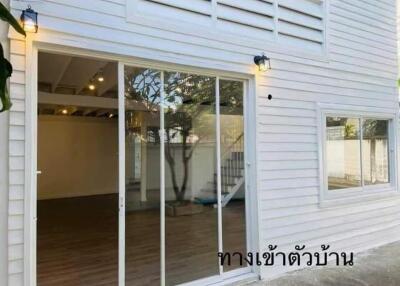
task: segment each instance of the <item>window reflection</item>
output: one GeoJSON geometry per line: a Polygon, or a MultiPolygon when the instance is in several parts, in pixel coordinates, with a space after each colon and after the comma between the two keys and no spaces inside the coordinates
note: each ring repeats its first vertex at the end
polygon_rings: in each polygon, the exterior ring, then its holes
{"type": "MultiPolygon", "coordinates": [[[[243,82],[236,81],[220,80],[220,99],[221,151],[221,197],[223,228],[223,248],[224,252],[235,253],[235,252],[246,253],[246,229],[245,225],[246,217],[245,185],[244,140],[244,125],[243,102],[244,89],[243,82]]],[[[237,261],[233,261],[232,265],[224,265],[224,272],[247,266],[248,265],[240,265],[237,261]]]]}
{"type": "Polygon", "coordinates": [[[125,173],[126,198],[125,209],[125,269],[126,285],[144,286],[151,285],[160,285],[160,159],[160,140],[159,136],[160,118],[161,72],[145,68],[125,67],[125,164],[126,168],[125,173]]]}
{"type": "Polygon", "coordinates": [[[360,138],[360,122],[358,118],[335,117],[327,117],[326,122],[326,152],[328,181],[328,189],[331,190],[341,189],[361,186],[360,138]]]}
{"type": "Polygon", "coordinates": [[[388,155],[389,151],[388,144],[388,121],[385,120],[364,119],[363,123],[363,176],[365,185],[372,185],[385,183],[389,183],[389,168],[388,155]]]}
{"type": "MultiPolygon", "coordinates": [[[[126,145],[126,285],[158,285],[160,281],[160,160],[164,155],[165,181],[165,285],[176,285],[220,274],[218,255],[218,202],[217,175],[220,171],[222,182],[222,204],[224,251],[246,253],[244,153],[243,82],[220,80],[221,170],[217,170],[216,120],[216,78],[179,72],[161,72],[145,68],[125,67],[126,145]],[[164,109],[164,138],[160,138],[161,103],[164,109]],[[164,154],[160,153],[162,141],[164,145],[164,154]],[[161,102],[162,88],[164,88],[164,100],[161,102]],[[161,86],[163,76],[164,87],[161,86]]],[[[232,265],[225,268],[224,272],[247,265],[232,265]]]]}
{"type": "Polygon", "coordinates": [[[166,285],[175,285],[219,274],[217,255],[218,250],[217,231],[217,209],[213,207],[216,200],[215,176],[216,172],[216,151],[215,78],[176,72],[165,72],[165,159],[166,230],[166,285]]]}

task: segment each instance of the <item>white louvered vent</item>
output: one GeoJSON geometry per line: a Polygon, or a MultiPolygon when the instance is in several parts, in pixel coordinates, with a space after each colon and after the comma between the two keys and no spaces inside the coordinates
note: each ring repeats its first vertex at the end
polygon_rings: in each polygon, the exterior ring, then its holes
{"type": "Polygon", "coordinates": [[[274,32],[275,27],[274,20],[275,11],[273,2],[265,0],[217,0],[217,28],[228,32],[245,35],[256,38],[260,38],[268,40],[273,40],[274,32]]]}
{"type": "Polygon", "coordinates": [[[197,25],[210,26],[212,23],[212,5],[211,0],[137,0],[136,8],[139,15],[147,15],[157,17],[158,20],[164,18],[169,18],[174,20],[179,21],[196,24],[197,25]]]}
{"type": "Polygon", "coordinates": [[[280,42],[303,47],[314,50],[321,51],[324,45],[325,40],[324,31],[325,31],[324,16],[325,15],[323,2],[319,0],[278,0],[278,22],[277,26],[278,38],[280,42]]]}
{"type": "Polygon", "coordinates": [[[143,25],[143,18],[147,22],[155,21],[162,25],[173,24],[174,29],[182,29],[186,34],[193,30],[193,35],[206,36],[212,31],[221,33],[221,39],[224,35],[239,36],[242,40],[250,39],[262,41],[275,41],[281,46],[294,47],[313,51],[322,52],[325,46],[325,26],[326,0],[127,0],[127,8],[136,12],[129,18],[143,25]],[[201,32],[201,27],[206,28],[201,32]]]}

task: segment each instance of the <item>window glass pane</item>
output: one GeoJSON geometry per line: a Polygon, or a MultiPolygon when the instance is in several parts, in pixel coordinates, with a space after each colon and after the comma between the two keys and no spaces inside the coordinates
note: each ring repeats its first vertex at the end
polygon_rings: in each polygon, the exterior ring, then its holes
{"type": "Polygon", "coordinates": [[[125,262],[126,276],[125,285],[130,286],[160,285],[160,140],[158,134],[160,127],[160,106],[161,72],[150,69],[126,66],[124,74],[125,80],[125,178],[126,193],[125,216],[125,262]]]}
{"type": "Polygon", "coordinates": [[[165,72],[165,168],[166,244],[166,285],[175,285],[219,274],[218,259],[218,240],[217,209],[213,207],[216,202],[216,127],[215,104],[215,78],[197,75],[175,72],[165,72]]]}
{"type": "Polygon", "coordinates": [[[327,163],[328,185],[328,190],[334,190],[361,186],[361,170],[360,147],[360,121],[356,118],[334,117],[327,117],[326,122],[326,151],[327,163]]]}
{"type": "MultiPolygon", "coordinates": [[[[221,191],[223,247],[223,251],[227,253],[232,253],[237,252],[242,253],[246,253],[246,243],[245,190],[245,174],[244,151],[244,127],[243,104],[244,87],[242,82],[238,81],[220,80],[220,110],[221,140],[221,191]]],[[[238,260],[233,259],[231,265],[224,265],[224,272],[247,266],[246,264],[240,265],[238,260]]]]}
{"type": "Polygon", "coordinates": [[[388,149],[388,121],[386,120],[365,119],[363,122],[363,166],[364,184],[369,185],[380,184],[389,182],[389,172],[388,149]]]}

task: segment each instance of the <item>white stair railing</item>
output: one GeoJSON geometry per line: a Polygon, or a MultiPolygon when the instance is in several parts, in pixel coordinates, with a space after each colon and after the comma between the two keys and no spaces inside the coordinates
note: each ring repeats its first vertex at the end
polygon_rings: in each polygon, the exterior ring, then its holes
{"type": "Polygon", "coordinates": [[[244,181],[244,135],[242,132],[229,147],[225,151],[221,157],[222,166],[221,167],[221,182],[222,200],[222,204],[224,207],[240,188],[244,181]]]}

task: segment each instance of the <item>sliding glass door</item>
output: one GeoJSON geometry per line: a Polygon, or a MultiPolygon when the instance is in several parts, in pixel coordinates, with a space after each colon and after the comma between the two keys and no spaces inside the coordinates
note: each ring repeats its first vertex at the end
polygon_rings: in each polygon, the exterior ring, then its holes
{"type": "MultiPolygon", "coordinates": [[[[246,183],[245,177],[244,128],[244,83],[240,81],[224,80],[220,80],[219,85],[219,97],[220,145],[221,151],[220,156],[221,172],[221,202],[222,224],[223,252],[230,253],[238,252],[242,253],[246,253],[247,249],[246,232],[246,191],[245,187],[246,183]]],[[[232,260],[232,264],[224,266],[224,271],[228,271],[240,268],[246,267],[246,265],[240,265],[239,260],[232,260]]]]}
{"type": "Polygon", "coordinates": [[[240,252],[244,254],[247,250],[246,221],[245,157],[244,110],[244,82],[197,74],[138,67],[120,64],[119,70],[120,74],[119,106],[121,115],[119,119],[120,141],[120,178],[119,182],[120,198],[120,285],[178,285],[204,279],[202,285],[224,279],[227,275],[248,266],[236,264],[219,266],[218,252],[240,252]]]}
{"type": "Polygon", "coordinates": [[[215,99],[216,79],[211,77],[175,72],[164,72],[165,86],[164,110],[165,128],[165,201],[166,215],[165,219],[166,285],[175,285],[219,274],[218,261],[215,257],[218,252],[218,211],[212,206],[216,201],[215,175],[216,171],[216,118],[215,99]]]}
{"type": "Polygon", "coordinates": [[[160,118],[161,72],[156,70],[125,66],[124,71],[124,96],[125,118],[124,124],[125,144],[125,224],[125,285],[145,286],[150,285],[160,285],[160,196],[161,192],[160,185],[160,139],[159,135],[160,125],[160,118]]]}

